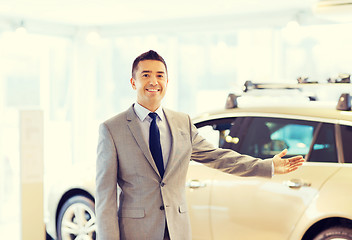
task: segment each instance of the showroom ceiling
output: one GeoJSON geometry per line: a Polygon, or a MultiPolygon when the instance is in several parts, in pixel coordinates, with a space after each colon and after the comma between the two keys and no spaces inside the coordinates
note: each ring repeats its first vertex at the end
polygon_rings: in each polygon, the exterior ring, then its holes
{"type": "Polygon", "coordinates": [[[0,0],[0,20],[8,19],[25,21],[31,20],[59,24],[82,26],[97,26],[162,20],[170,20],[224,16],[251,14],[259,15],[264,13],[294,10],[310,10],[314,0],[215,0],[180,0],[176,1],[154,0],[149,1],[139,0],[124,1],[122,0],[0,0]]]}

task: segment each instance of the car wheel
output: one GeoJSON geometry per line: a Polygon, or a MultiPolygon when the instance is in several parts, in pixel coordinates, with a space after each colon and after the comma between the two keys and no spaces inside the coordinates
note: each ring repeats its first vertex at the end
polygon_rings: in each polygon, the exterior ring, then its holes
{"type": "Polygon", "coordinates": [[[352,229],[345,227],[332,227],[330,228],[325,230],[318,234],[314,239],[315,240],[351,240],[352,238],[352,229]]]}
{"type": "Polygon", "coordinates": [[[96,238],[96,224],[95,207],[94,203],[90,198],[83,196],[74,196],[69,199],[65,202],[60,210],[58,217],[57,226],[57,232],[58,240],[88,239],[95,240],[96,238]]]}

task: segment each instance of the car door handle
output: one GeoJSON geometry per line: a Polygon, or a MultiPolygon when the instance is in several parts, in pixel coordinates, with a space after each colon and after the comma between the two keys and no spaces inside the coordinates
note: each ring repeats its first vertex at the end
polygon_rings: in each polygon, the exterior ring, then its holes
{"type": "Polygon", "coordinates": [[[311,185],[311,183],[302,182],[301,180],[297,179],[292,179],[288,181],[285,181],[284,184],[290,188],[294,188],[295,189],[303,187],[310,187],[311,185]]]}
{"type": "Polygon", "coordinates": [[[201,182],[198,180],[192,180],[188,182],[187,181],[186,186],[192,189],[199,188],[201,188],[206,187],[206,183],[202,182],[201,182]]]}

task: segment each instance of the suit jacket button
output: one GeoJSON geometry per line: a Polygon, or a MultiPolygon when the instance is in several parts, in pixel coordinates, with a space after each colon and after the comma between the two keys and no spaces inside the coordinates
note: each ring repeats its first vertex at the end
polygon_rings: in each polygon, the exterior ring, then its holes
{"type": "Polygon", "coordinates": [[[164,210],[164,206],[160,206],[160,210],[164,210]]]}
{"type": "Polygon", "coordinates": [[[164,181],[163,183],[162,181],[160,184],[161,187],[164,187],[165,185],[164,181]]]}

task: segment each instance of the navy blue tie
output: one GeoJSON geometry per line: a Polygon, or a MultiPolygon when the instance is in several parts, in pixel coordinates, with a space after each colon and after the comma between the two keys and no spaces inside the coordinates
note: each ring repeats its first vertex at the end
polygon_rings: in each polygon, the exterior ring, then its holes
{"type": "Polygon", "coordinates": [[[150,112],[149,115],[152,119],[152,121],[150,125],[149,138],[149,147],[154,160],[158,170],[161,177],[163,177],[164,173],[164,168],[162,152],[160,141],[160,134],[156,119],[158,115],[159,114],[150,112]]]}

